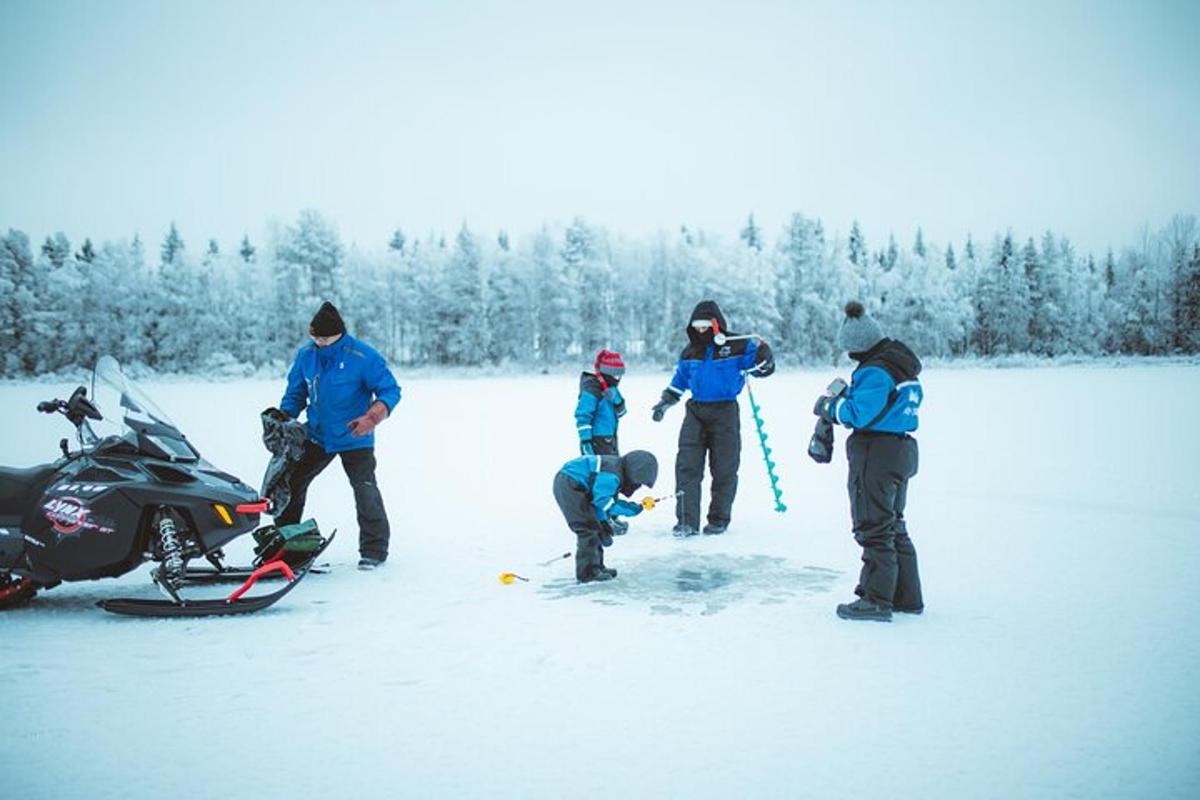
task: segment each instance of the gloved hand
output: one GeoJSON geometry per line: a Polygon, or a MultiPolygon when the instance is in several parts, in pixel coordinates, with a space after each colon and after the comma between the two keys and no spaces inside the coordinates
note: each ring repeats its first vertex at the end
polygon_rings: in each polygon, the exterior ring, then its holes
{"type": "Polygon", "coordinates": [[[263,414],[268,416],[277,421],[282,422],[290,421],[291,417],[287,413],[280,409],[272,407],[265,410],[263,414]]]}
{"type": "Polygon", "coordinates": [[[679,401],[679,396],[669,389],[664,389],[661,395],[659,403],[653,405],[653,420],[657,422],[662,420],[666,410],[679,401]]]}
{"type": "Polygon", "coordinates": [[[595,454],[593,444],[589,441],[580,441],[580,447],[581,455],[590,456],[595,454]]]}
{"type": "Polygon", "coordinates": [[[775,370],[775,362],[771,357],[757,363],[748,371],[750,375],[757,377],[769,377],[775,370]]]}
{"type": "Polygon", "coordinates": [[[833,409],[839,398],[828,395],[821,395],[817,400],[813,408],[813,413],[822,419],[832,422],[837,422],[833,409]]]}
{"type": "Polygon", "coordinates": [[[353,436],[358,437],[365,436],[371,433],[377,425],[387,418],[388,412],[386,404],[377,400],[369,408],[365,414],[350,421],[347,425],[353,436]]]}
{"type": "Polygon", "coordinates": [[[613,538],[614,534],[611,522],[607,520],[599,521],[600,529],[599,540],[602,547],[610,547],[613,543],[613,538]]]}

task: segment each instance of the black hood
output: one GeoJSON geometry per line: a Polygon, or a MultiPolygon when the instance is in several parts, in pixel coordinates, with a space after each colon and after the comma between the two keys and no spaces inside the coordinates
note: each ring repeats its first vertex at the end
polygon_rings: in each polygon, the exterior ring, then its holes
{"type": "Polygon", "coordinates": [[[636,450],[631,452],[620,458],[623,478],[621,492],[627,496],[632,495],[640,486],[653,487],[657,478],[658,470],[658,464],[654,455],[646,451],[636,450]]]}
{"type": "Polygon", "coordinates": [[[868,365],[881,367],[887,371],[896,383],[915,379],[921,371],[922,365],[916,355],[903,343],[897,340],[885,338],[865,353],[851,353],[849,357],[860,362],[860,368],[868,365]]]}
{"type": "Polygon", "coordinates": [[[586,392],[598,396],[603,395],[605,388],[596,374],[586,371],[581,373],[579,385],[580,394],[586,392]]]}
{"type": "Polygon", "coordinates": [[[716,320],[721,332],[729,333],[724,315],[715,301],[709,300],[704,300],[696,305],[688,321],[686,332],[690,342],[697,345],[706,345],[712,343],[713,331],[703,333],[698,332],[691,327],[691,323],[697,320],[716,320]]]}

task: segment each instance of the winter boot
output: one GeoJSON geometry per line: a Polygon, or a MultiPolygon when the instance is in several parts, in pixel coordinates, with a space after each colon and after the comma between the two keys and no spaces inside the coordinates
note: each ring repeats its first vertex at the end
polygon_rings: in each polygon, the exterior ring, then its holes
{"type": "Polygon", "coordinates": [[[855,620],[892,621],[892,611],[864,598],[860,598],[848,604],[838,604],[836,614],[842,619],[855,620]]]}
{"type": "Polygon", "coordinates": [[[924,605],[918,606],[893,606],[893,611],[901,613],[915,615],[919,615],[923,613],[924,605]]]}
{"type": "Polygon", "coordinates": [[[363,556],[358,563],[358,569],[362,571],[369,571],[374,570],[384,565],[385,559],[363,556]]]}
{"type": "Polygon", "coordinates": [[[594,565],[587,570],[582,576],[577,579],[579,583],[601,582],[611,580],[616,577],[616,570],[611,570],[598,565],[594,565]]]}
{"type": "Polygon", "coordinates": [[[699,533],[695,527],[684,523],[677,523],[672,530],[673,535],[678,538],[683,538],[697,535],[699,533]]]}
{"type": "Polygon", "coordinates": [[[704,526],[702,533],[705,535],[720,535],[725,533],[728,526],[713,523],[709,523],[704,526]]]}

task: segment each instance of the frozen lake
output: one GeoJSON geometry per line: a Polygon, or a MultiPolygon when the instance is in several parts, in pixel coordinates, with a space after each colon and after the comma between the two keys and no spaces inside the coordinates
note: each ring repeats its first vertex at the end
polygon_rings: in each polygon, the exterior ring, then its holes
{"type": "MultiPolygon", "coordinates": [[[[806,457],[813,399],[835,373],[791,372],[755,383],[790,511],[776,514],[744,398],[741,485],[728,535],[675,540],[669,506],[641,516],[606,555],[622,575],[610,584],[575,585],[569,560],[538,565],[574,547],[549,490],[557,468],[576,453],[573,416],[578,376],[400,379],[404,400],[378,433],[379,478],[393,526],[392,559],[378,573],[358,573],[353,497],[337,463],[313,484],[308,512],[339,537],[326,556],[334,571],[313,576],[271,610],[249,618],[153,621],[110,617],[94,601],[115,594],[154,596],[145,568],[118,581],[63,585],[0,617],[8,738],[0,753],[0,796],[34,798],[293,797],[839,797],[1200,797],[1200,611],[1193,599],[1200,567],[1199,366],[930,369],[924,375],[920,473],[910,485],[908,524],[919,553],[928,611],[887,625],[838,621],[833,606],[852,597],[860,552],[850,536],[842,440],[833,465],[817,466],[806,457]],[[531,579],[508,587],[496,580],[507,569],[531,579]]],[[[257,486],[265,464],[257,412],[279,400],[282,382],[172,382],[145,386],[209,460],[257,486]]],[[[73,386],[0,385],[0,462],[19,467],[53,459],[67,424],[34,412],[35,403],[73,386]]],[[[620,431],[624,449],[649,449],[660,458],[660,493],[670,492],[681,406],[655,425],[649,411],[670,375],[634,373],[622,384],[631,410],[620,431]]]]}

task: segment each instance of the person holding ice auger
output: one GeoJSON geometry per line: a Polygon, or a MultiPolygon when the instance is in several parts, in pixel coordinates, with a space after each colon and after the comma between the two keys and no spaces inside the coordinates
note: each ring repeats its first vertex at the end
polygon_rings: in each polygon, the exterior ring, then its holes
{"type": "Polygon", "coordinates": [[[863,550],[860,579],[855,591],[859,599],[837,607],[837,615],[843,619],[889,621],[894,611],[919,614],[924,608],[916,554],[904,520],[908,482],[918,470],[918,445],[911,433],[917,429],[923,390],[918,378],[921,362],[904,343],[885,337],[881,328],[858,301],[846,304],[844,317],[836,342],[858,363],[847,389],[840,380],[830,385],[837,388],[822,395],[817,401],[813,413],[825,420],[854,429],[846,443],[849,468],[848,486],[854,537],[863,550]]]}
{"type": "Polygon", "coordinates": [[[619,516],[637,516],[644,508],[653,508],[653,500],[638,504],[619,499],[618,494],[629,497],[641,486],[652,487],[657,479],[658,465],[654,455],[645,451],[635,450],[624,456],[600,455],[585,455],[567,462],[556,475],[553,484],[554,496],[570,528],[578,538],[575,559],[576,578],[579,582],[606,581],[616,577],[618,571],[604,566],[603,548],[612,545],[612,522],[619,516]]]}
{"type": "Polygon", "coordinates": [[[707,453],[712,479],[711,500],[703,533],[707,535],[724,534],[730,522],[732,507],[737,488],[741,446],[738,397],[745,385],[747,375],[766,377],[774,372],[775,366],[771,350],[764,340],[755,335],[741,335],[728,332],[725,318],[715,301],[704,300],[694,308],[686,328],[689,343],[682,351],[672,380],[653,409],[653,420],[661,421],[667,409],[679,401],[685,392],[691,391],[679,437],[675,468],[676,488],[682,493],[676,507],[677,523],[672,532],[678,537],[698,534],[701,501],[700,490],[705,458],[707,453]]]}

